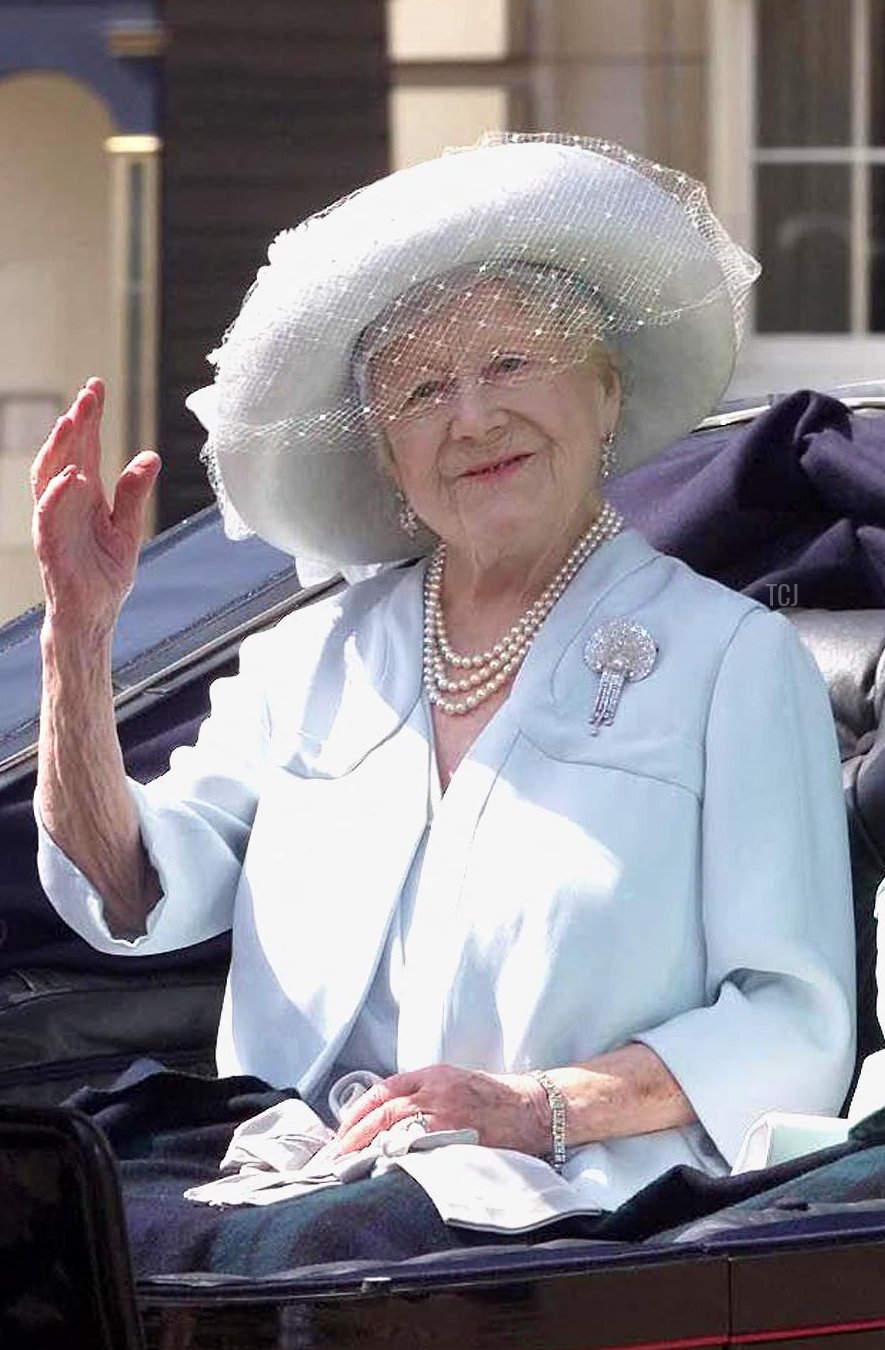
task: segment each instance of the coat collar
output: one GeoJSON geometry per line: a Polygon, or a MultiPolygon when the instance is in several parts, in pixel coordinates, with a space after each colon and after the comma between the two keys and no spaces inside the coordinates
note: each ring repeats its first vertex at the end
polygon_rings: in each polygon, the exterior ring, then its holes
{"type": "Polygon", "coordinates": [[[355,584],[342,594],[336,622],[325,642],[302,708],[297,755],[309,772],[334,778],[351,771],[373,750],[396,734],[410,717],[420,697],[422,684],[423,588],[424,562],[355,584]]]}
{"type": "Polygon", "coordinates": [[[541,630],[513,687],[510,703],[521,734],[547,757],[561,761],[641,772],[700,791],[702,748],[688,733],[680,717],[679,681],[685,679],[685,608],[672,603],[672,581],[681,564],[658,553],[632,530],[623,532],[589,559],[541,630]],[[602,677],[588,663],[587,646],[600,626],[617,619],[627,619],[641,625],[656,645],[656,658],[647,679],[623,686],[613,724],[594,735],[589,723],[602,677]]]}
{"type": "MultiPolygon", "coordinates": [[[[300,755],[315,773],[334,777],[352,770],[367,754],[394,735],[410,717],[420,697],[422,685],[423,583],[427,564],[423,563],[356,585],[343,597],[337,639],[329,643],[317,671],[317,701],[313,718],[309,700],[302,725],[300,755]],[[330,681],[336,692],[331,709],[327,689],[330,681]]],[[[658,555],[635,531],[626,530],[608,542],[587,560],[539,631],[509,696],[512,714],[531,739],[556,739],[555,725],[564,713],[572,720],[572,704],[579,699],[589,707],[590,680],[585,666],[582,681],[574,678],[586,637],[598,623],[628,610],[631,598],[619,594],[626,579],[644,570],[658,555]]]]}
{"type": "Polygon", "coordinates": [[[550,714],[567,712],[577,693],[574,661],[576,656],[583,667],[586,685],[589,672],[583,661],[583,650],[590,633],[607,620],[629,614],[639,602],[639,595],[648,596],[648,568],[660,555],[634,530],[624,530],[594,553],[581,568],[539,631],[512,689],[511,700],[520,722],[542,710],[550,714]]]}

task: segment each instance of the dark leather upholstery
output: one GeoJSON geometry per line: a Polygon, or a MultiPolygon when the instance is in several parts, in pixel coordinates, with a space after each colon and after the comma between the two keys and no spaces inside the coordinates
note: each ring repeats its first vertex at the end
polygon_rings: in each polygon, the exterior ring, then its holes
{"type": "Polygon", "coordinates": [[[885,874],[885,729],[882,725],[882,712],[885,699],[885,610],[828,611],[827,610],[785,610],[822,672],[829,689],[840,748],[851,853],[858,964],[858,1065],[865,1055],[884,1045],[876,1014],[876,938],[874,908],[876,889],[885,874]]]}

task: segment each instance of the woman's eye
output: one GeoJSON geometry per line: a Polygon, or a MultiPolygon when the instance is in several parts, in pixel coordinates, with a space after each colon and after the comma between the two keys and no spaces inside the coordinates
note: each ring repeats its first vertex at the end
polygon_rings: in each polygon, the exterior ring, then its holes
{"type": "Polygon", "coordinates": [[[407,393],[403,401],[403,407],[407,409],[413,409],[434,401],[442,397],[445,387],[444,381],[437,379],[428,379],[420,382],[407,393]]]}
{"type": "Polygon", "coordinates": [[[526,355],[517,353],[499,353],[490,361],[489,370],[492,375],[507,376],[524,372],[529,364],[529,359],[526,355]]]}

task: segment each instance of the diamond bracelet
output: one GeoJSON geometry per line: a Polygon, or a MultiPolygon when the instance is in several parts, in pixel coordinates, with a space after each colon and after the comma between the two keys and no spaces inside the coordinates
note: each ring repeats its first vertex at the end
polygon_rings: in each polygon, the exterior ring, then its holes
{"type": "Polygon", "coordinates": [[[551,1115],[552,1152],[550,1156],[552,1165],[557,1172],[561,1172],[567,1156],[566,1141],[566,1103],[564,1095],[548,1073],[542,1070],[534,1070],[530,1073],[540,1084],[546,1093],[551,1115]]]}

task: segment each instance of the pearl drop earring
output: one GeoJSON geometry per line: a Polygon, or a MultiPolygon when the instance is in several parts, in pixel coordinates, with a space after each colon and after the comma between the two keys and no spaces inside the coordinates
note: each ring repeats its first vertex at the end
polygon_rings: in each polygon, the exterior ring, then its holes
{"type": "Polygon", "coordinates": [[[612,429],[603,437],[600,447],[600,475],[602,480],[606,480],[611,477],[615,470],[617,463],[617,453],[615,445],[615,433],[612,429]]]}

